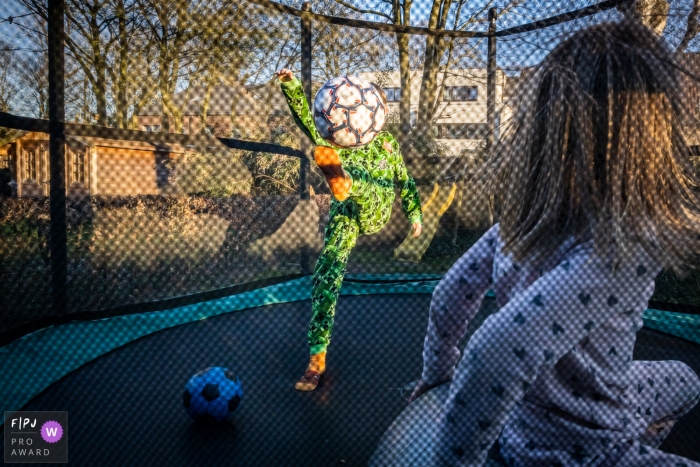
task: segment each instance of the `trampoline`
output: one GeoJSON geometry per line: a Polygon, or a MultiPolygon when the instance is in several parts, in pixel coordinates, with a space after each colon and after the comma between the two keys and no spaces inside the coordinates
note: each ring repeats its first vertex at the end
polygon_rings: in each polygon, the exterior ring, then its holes
{"type": "MultiPolygon", "coordinates": [[[[404,448],[381,438],[407,407],[406,400],[422,368],[422,348],[430,300],[436,277],[385,279],[374,277],[350,277],[339,301],[336,330],[328,370],[315,393],[298,393],[292,386],[307,358],[304,340],[310,306],[302,291],[307,277],[231,296],[178,308],[46,328],[3,347],[3,401],[28,399],[12,410],[61,410],[70,413],[70,464],[83,466],[162,465],[176,466],[219,465],[260,466],[367,465],[375,452],[404,448]],[[244,385],[244,400],[230,422],[220,425],[194,423],[182,408],[182,390],[190,375],[208,366],[225,366],[235,371],[244,385]],[[158,316],[170,316],[170,322],[159,330],[157,324],[127,343],[111,343],[108,351],[96,327],[114,330],[138,323],[141,330],[158,321],[158,316]],[[23,340],[39,352],[38,340],[65,340],[53,359],[40,359],[23,351],[23,340]],[[14,352],[34,363],[20,371],[6,368],[14,352]],[[51,373],[55,374],[41,391],[36,380],[42,371],[51,373]],[[21,388],[34,383],[35,396],[21,388]],[[182,316],[181,324],[174,321],[176,315],[182,316]],[[80,365],[80,358],[91,359],[80,365]]],[[[638,335],[634,359],[683,361],[700,373],[700,344],[645,327],[638,335]]],[[[662,448],[694,460],[700,460],[695,434],[700,431],[700,406],[679,421],[662,448]]],[[[487,296],[461,344],[462,348],[484,319],[496,310],[495,299],[487,296]]],[[[491,452],[493,466],[501,462],[496,445],[491,452]]]]}
{"type": "MultiPolygon", "coordinates": [[[[10,99],[0,107],[0,410],[8,416],[18,411],[67,411],[68,462],[74,466],[403,466],[399,459],[412,458],[411,433],[422,420],[421,407],[439,408],[447,386],[439,386],[408,407],[407,400],[422,371],[422,353],[431,295],[441,276],[494,222],[492,207],[479,197],[470,177],[486,150],[498,141],[518,106],[517,91],[545,55],[565,36],[591,24],[620,18],[624,0],[605,0],[589,4],[513,2],[513,8],[459,1],[459,8],[432,8],[446,15],[438,28],[428,26],[428,3],[414,6],[413,21],[408,21],[411,2],[403,2],[405,24],[359,11],[377,2],[311,2],[270,0],[126,2],[126,11],[108,1],[84,11],[78,2],[51,1],[46,12],[18,7],[44,3],[20,0],[0,3],[0,30],[9,43],[0,47],[18,96],[43,96],[34,103],[10,99]],[[296,134],[294,118],[273,78],[276,70],[288,66],[302,79],[305,98],[338,73],[361,74],[385,88],[404,162],[420,192],[425,228],[421,237],[413,239],[399,199],[383,232],[358,239],[341,292],[327,371],[314,393],[298,393],[293,386],[307,362],[312,267],[320,252],[330,211],[329,187],[310,161],[310,141],[296,134]],[[222,424],[195,423],[183,409],[184,387],[193,374],[214,365],[229,368],[241,379],[244,398],[230,421],[222,424]],[[423,106],[421,92],[400,92],[415,85],[437,93],[423,106]],[[94,18],[106,21],[94,38],[94,18]]],[[[633,354],[637,360],[681,360],[700,375],[700,312],[697,285],[669,280],[658,300],[681,299],[679,306],[650,302],[633,354]]],[[[700,405],[679,421],[661,448],[700,463],[700,405]]],[[[490,291],[460,344],[461,348],[497,306],[490,291]]],[[[497,442],[491,447],[489,467],[503,465],[497,442]]],[[[694,98],[700,95],[700,83],[684,82],[694,98]]],[[[673,8],[671,20],[692,24],[673,8]]],[[[3,436],[11,429],[0,419],[3,436]]]]}

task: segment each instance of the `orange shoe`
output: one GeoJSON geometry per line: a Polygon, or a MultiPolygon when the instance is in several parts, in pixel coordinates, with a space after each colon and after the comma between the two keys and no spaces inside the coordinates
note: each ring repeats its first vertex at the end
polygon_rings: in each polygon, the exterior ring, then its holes
{"type": "Polygon", "coordinates": [[[339,156],[336,150],[332,148],[324,146],[316,146],[314,153],[314,157],[317,164],[324,176],[334,197],[339,201],[344,201],[348,196],[352,184],[352,180],[343,169],[339,156]]]}

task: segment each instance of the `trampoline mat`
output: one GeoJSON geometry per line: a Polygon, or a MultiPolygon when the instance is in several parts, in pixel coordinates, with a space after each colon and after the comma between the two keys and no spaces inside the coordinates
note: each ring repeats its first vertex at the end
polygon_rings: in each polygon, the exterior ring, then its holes
{"type": "MultiPolygon", "coordinates": [[[[210,318],[158,332],[110,352],[57,381],[21,409],[26,410],[60,410],[69,412],[69,463],[78,466],[217,466],[267,466],[366,465],[385,431],[406,407],[410,383],[421,375],[422,351],[431,296],[427,294],[344,296],[339,300],[334,338],[328,357],[328,369],[316,391],[302,394],[292,387],[307,363],[306,331],[310,314],[310,301],[278,304],[210,318]],[[222,425],[203,425],[192,422],[182,407],[183,388],[193,373],[210,366],[224,366],[234,371],[242,381],[245,397],[231,421],[222,425]]],[[[635,359],[654,360],[682,360],[700,374],[700,345],[644,328],[638,335],[635,359]]],[[[700,429],[700,407],[679,421],[662,448],[700,462],[696,436],[700,429]]],[[[496,308],[494,299],[486,299],[460,346],[496,308]]]]}

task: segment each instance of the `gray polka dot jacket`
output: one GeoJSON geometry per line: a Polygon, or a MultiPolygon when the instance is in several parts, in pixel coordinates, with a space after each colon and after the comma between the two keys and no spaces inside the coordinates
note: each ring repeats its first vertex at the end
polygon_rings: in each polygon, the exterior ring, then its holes
{"type": "MultiPolygon", "coordinates": [[[[572,423],[604,430],[611,442],[645,430],[646,426],[634,416],[636,406],[628,401],[631,362],[636,333],[642,326],[642,315],[654,290],[654,279],[661,269],[640,247],[634,250],[630,260],[613,272],[609,263],[593,254],[593,240],[583,242],[567,241],[547,259],[535,264],[517,264],[503,254],[498,223],[488,231],[449,271],[440,282],[433,295],[424,352],[423,380],[430,384],[453,380],[450,393],[441,416],[435,450],[439,465],[481,466],[485,460],[488,450],[516,408],[525,404],[542,409],[572,423]],[[478,310],[488,288],[493,288],[500,310],[486,320],[470,340],[461,359],[457,345],[478,310]]],[[[592,445],[586,448],[593,452],[598,448],[592,445]]],[[[549,441],[556,445],[556,436],[549,441]]]]}

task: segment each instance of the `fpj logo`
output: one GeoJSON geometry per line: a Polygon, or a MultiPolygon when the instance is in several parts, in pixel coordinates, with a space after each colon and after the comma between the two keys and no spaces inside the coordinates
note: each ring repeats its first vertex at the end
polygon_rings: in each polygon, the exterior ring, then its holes
{"type": "Polygon", "coordinates": [[[5,412],[5,454],[4,463],[67,463],[67,429],[68,421],[67,412],[5,412]]]}

